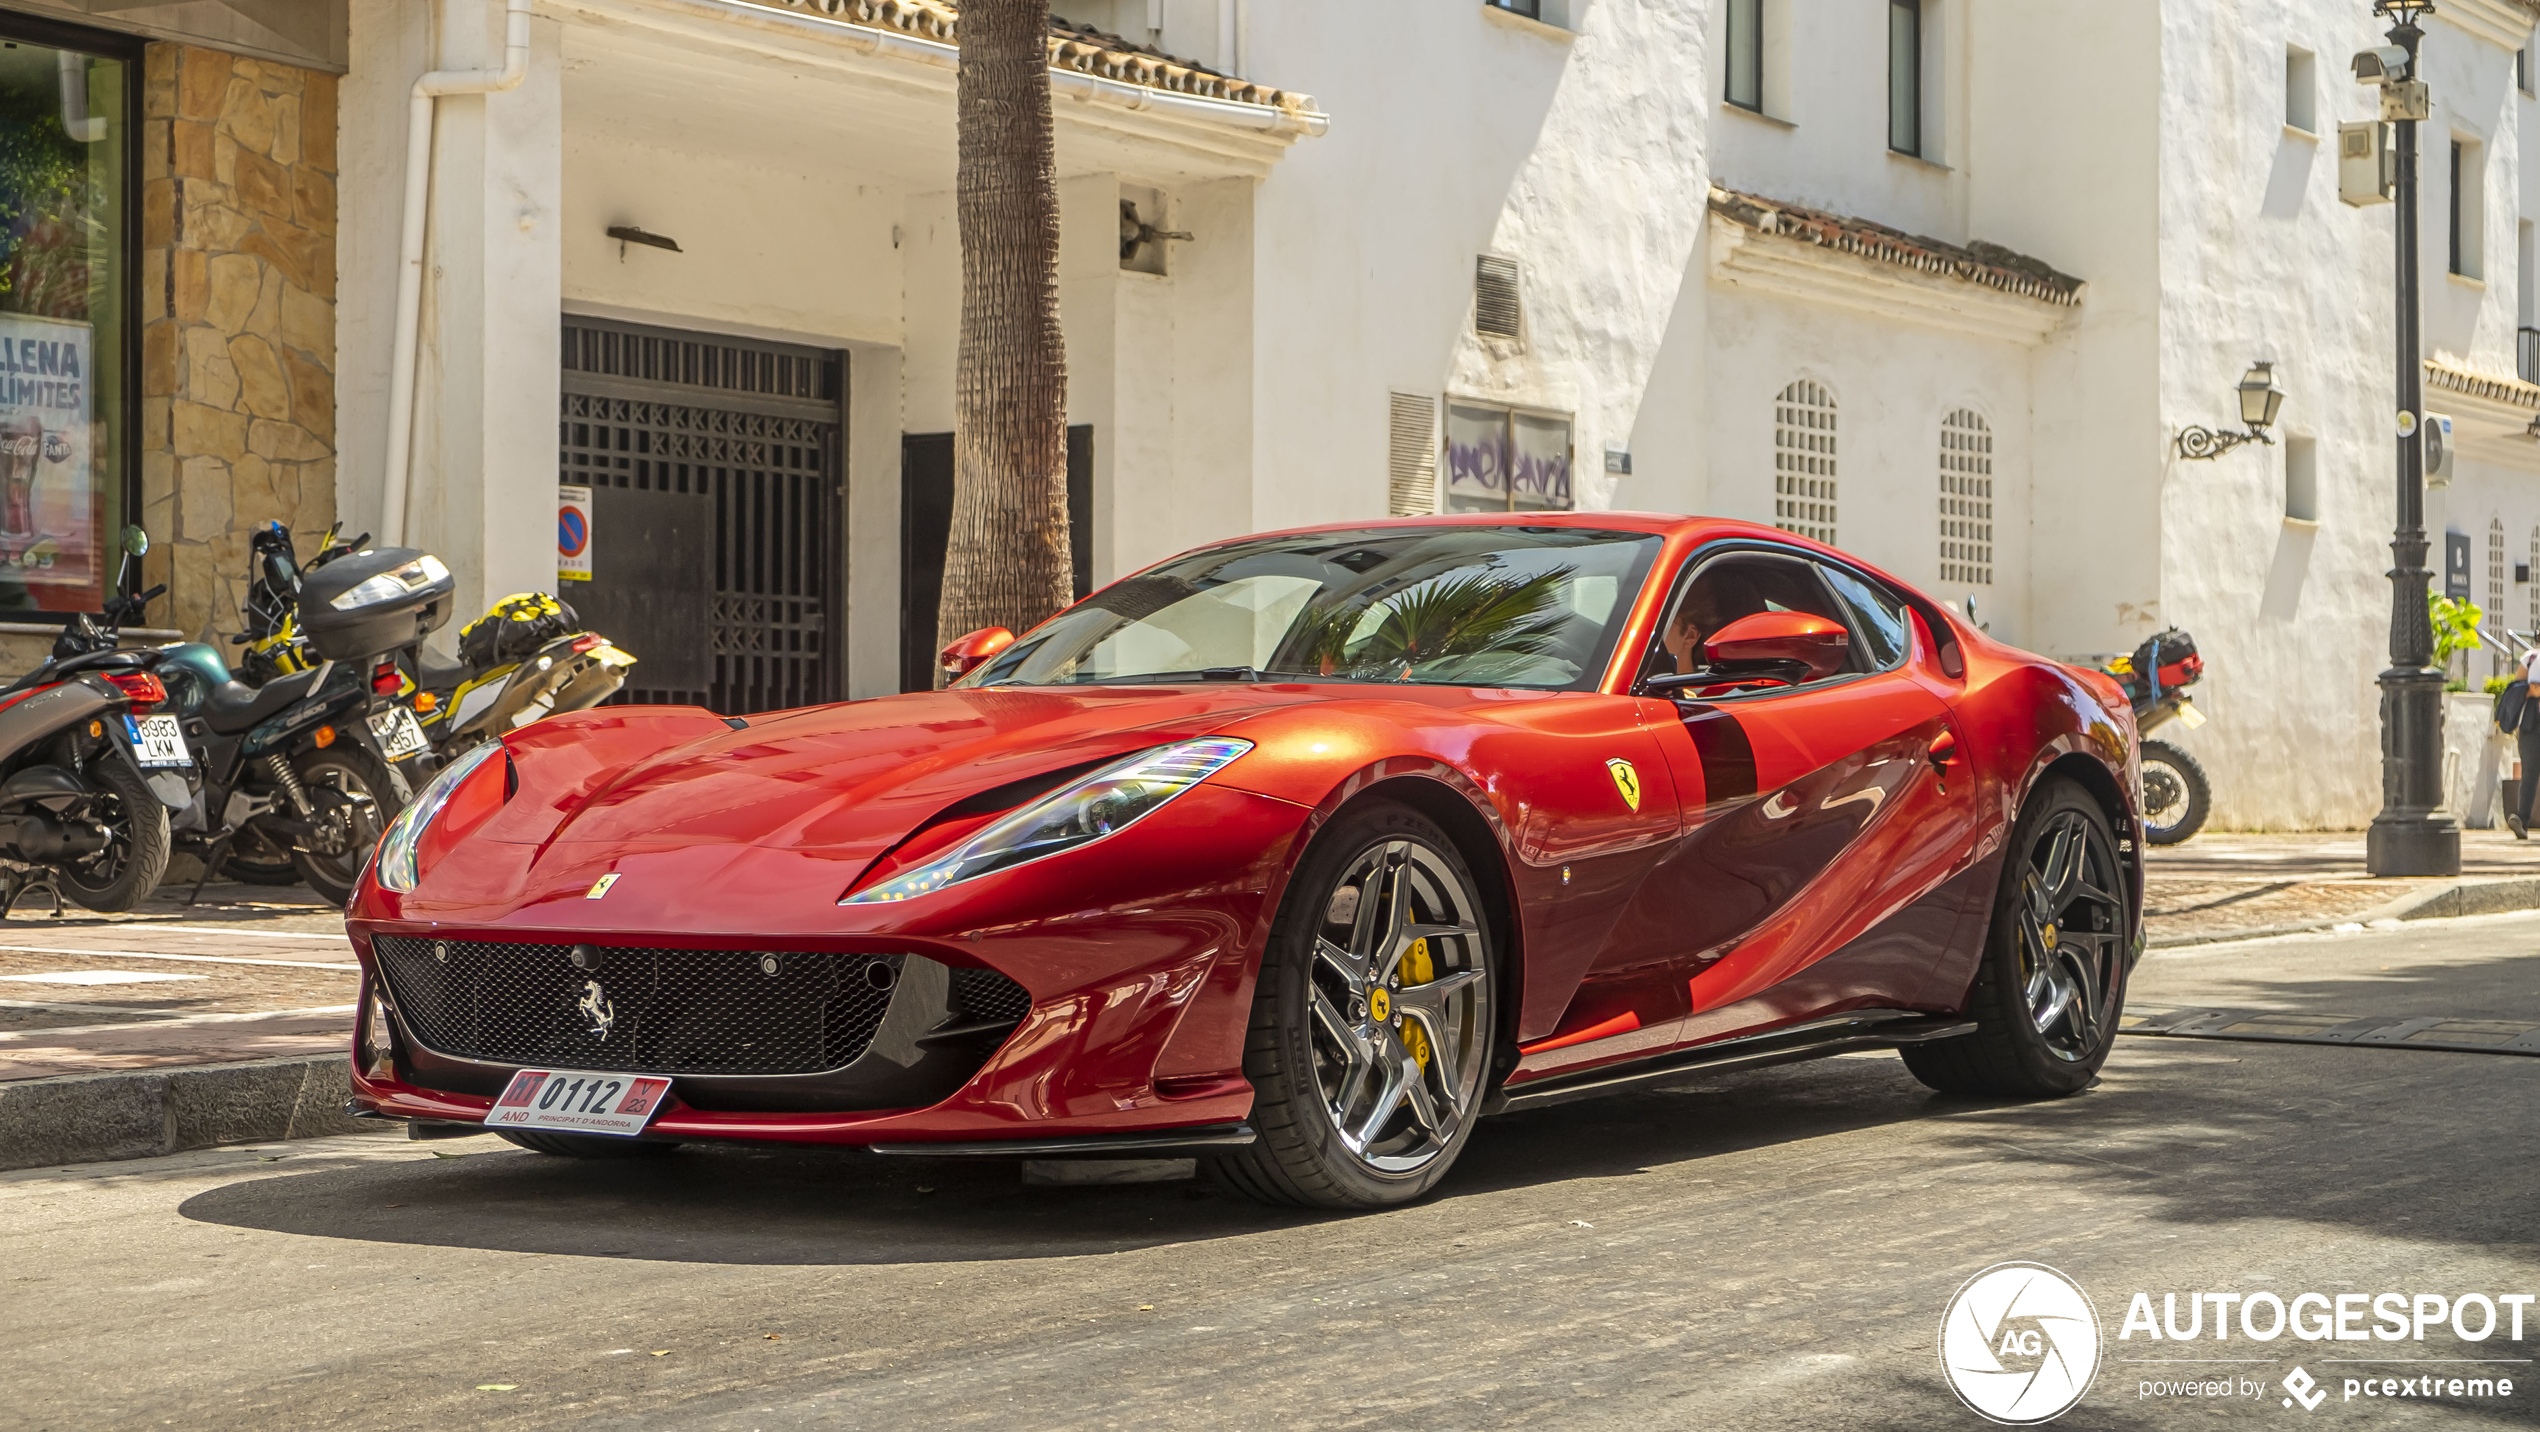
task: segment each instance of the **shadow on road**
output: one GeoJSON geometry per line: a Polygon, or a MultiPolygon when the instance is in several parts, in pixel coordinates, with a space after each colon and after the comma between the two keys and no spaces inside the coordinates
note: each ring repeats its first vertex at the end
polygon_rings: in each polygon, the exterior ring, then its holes
{"type": "MultiPolygon", "coordinates": [[[[488,1140],[469,1140],[461,1157],[353,1165],[238,1181],[185,1200],[182,1215],[206,1223],[325,1237],[522,1252],[727,1264],[835,1265],[1026,1259],[1122,1251],[1310,1224],[1334,1215],[1261,1207],[1202,1183],[1026,1188],[1015,1160],[887,1160],[857,1152],[695,1147],[655,1161],[583,1162],[521,1152],[488,1140]]],[[[1895,1062],[1840,1060],[1809,1070],[1685,1082],[1670,1089],[1485,1122],[1440,1196],[1449,1200],[1559,1179],[1631,1176],[1649,1168],[1918,1117],[1933,1101],[1895,1062]]]]}
{"type": "MultiPolygon", "coordinates": [[[[2139,1216],[2205,1226],[2253,1217],[2406,1237],[2391,1210],[2418,1201],[2452,1209],[2443,1244],[2526,1243],[2533,1200],[2496,1144],[2540,1114],[2540,1061],[2461,1054],[2156,1040],[2127,1037],[2099,1085],[2078,1098],[2038,1103],[1992,1103],[1930,1094],[1891,1056],[1684,1078],[1644,1092],[1494,1119],[1482,1124],[1436,1204],[1577,1179],[1629,1179],[1663,1167],[1679,1180],[1706,1159],[1750,1170],[1737,1156],[1885,1126],[1912,1125],[1923,1159],[1989,1181],[2018,1174],[1978,1167],[2034,1161],[2084,1175],[2139,1216]],[[2241,1060],[2266,1060],[2293,1080],[2217,1077],[2241,1060]],[[2480,1098],[2459,1097],[2464,1076],[2483,1086],[2480,1098]]],[[[200,1222],[328,1238],[672,1262],[807,1266],[1017,1260],[1125,1251],[1310,1225],[1334,1215],[1262,1208],[1203,1183],[1063,1188],[1023,1187],[1014,1161],[900,1161],[851,1152],[691,1147],[663,1160],[588,1163],[537,1155],[478,1140],[460,1157],[355,1164],[237,1181],[186,1200],[181,1213],[200,1222]]],[[[2355,992],[2345,980],[2276,987],[2289,1002],[2355,992]]],[[[2420,987],[2432,970],[2391,971],[2402,987],[2420,987]]]]}

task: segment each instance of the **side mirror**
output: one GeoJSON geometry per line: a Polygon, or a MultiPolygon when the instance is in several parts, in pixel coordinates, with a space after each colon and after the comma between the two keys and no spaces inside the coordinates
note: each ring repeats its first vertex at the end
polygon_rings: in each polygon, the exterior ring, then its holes
{"type": "Polygon", "coordinates": [[[1712,635],[1705,645],[1705,657],[1713,671],[1726,675],[1750,673],[1779,675],[1797,684],[1821,679],[1841,670],[1849,655],[1850,633],[1838,623],[1818,615],[1792,611],[1768,611],[1738,619],[1712,635]]]}
{"type": "Polygon", "coordinates": [[[136,525],[128,525],[123,528],[120,539],[123,550],[132,556],[138,557],[145,555],[149,549],[149,540],[143,529],[136,525]]]}
{"type": "Polygon", "coordinates": [[[945,684],[949,684],[968,674],[1012,645],[1016,638],[1010,630],[1002,627],[990,627],[974,631],[946,645],[939,654],[939,663],[945,684]]]}

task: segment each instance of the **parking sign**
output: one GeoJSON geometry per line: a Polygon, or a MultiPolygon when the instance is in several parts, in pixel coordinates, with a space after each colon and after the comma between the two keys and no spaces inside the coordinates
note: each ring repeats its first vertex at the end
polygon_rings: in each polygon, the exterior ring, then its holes
{"type": "Polygon", "coordinates": [[[557,573],[560,580],[592,580],[592,491],[588,486],[559,484],[559,541],[557,573]]]}

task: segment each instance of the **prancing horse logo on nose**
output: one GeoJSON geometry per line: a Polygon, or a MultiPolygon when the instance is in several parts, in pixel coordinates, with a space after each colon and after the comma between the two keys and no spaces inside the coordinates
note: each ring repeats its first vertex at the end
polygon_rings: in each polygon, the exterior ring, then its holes
{"type": "Polygon", "coordinates": [[[595,980],[587,982],[577,1008],[582,1015],[593,1023],[587,1032],[597,1039],[606,1041],[614,1022],[614,1010],[601,985],[595,980]]]}

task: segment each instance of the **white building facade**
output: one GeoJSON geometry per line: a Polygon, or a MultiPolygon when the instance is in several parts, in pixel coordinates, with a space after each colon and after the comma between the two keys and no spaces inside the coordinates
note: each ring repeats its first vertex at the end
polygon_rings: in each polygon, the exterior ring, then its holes
{"type": "MultiPolygon", "coordinates": [[[[2165,625],[2191,629],[2207,657],[2203,729],[2170,733],[2206,760],[2223,828],[2353,828],[2379,806],[2377,672],[2385,662],[2394,434],[2392,208],[2339,202],[2336,126],[2376,114],[2346,59],[2381,36],[2362,0],[1062,0],[1053,34],[1074,503],[1081,580],[1099,584],[1197,543],[1264,528],[1455,508],[1625,508],[1749,517],[1821,536],[1975,611],[1999,637],[2057,656],[2118,654],[2165,625]],[[2190,461],[2178,433],[2234,424],[2236,381],[2264,360],[2288,393],[2271,442],[2190,461]]],[[[960,272],[952,214],[956,5],[946,0],[530,0],[519,83],[436,101],[404,536],[452,561],[467,604],[557,583],[550,538],[559,483],[592,487],[595,580],[566,591],[642,655],[649,696],[748,708],[887,693],[924,678],[949,467],[960,272]]],[[[2421,128],[2427,406],[2454,418],[2460,464],[2427,506],[2438,567],[2451,530],[2469,538],[2469,594],[2517,629],[2540,624],[2540,449],[2532,218],[2540,218],[2540,158],[2525,160],[2538,0],[2437,0],[2426,51],[2437,114],[2421,128]]],[[[504,66],[507,0],[309,0],[340,40],[301,63],[337,68],[333,504],[352,530],[383,531],[413,84],[421,73],[504,66]]],[[[26,0],[103,19],[103,0],[26,0]]]]}

